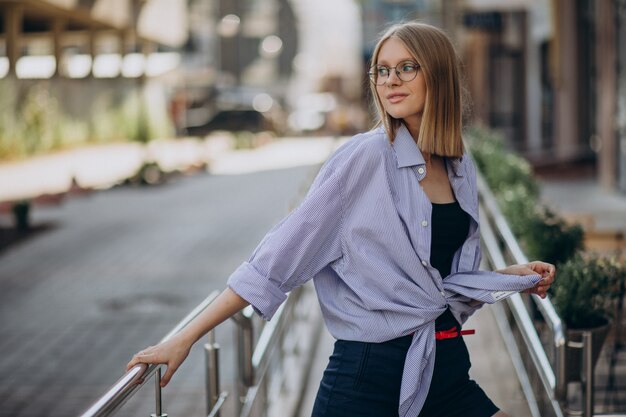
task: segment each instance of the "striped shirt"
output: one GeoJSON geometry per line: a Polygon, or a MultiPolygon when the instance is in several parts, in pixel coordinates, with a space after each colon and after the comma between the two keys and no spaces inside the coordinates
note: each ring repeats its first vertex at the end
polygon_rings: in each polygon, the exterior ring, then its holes
{"type": "Polygon", "coordinates": [[[540,279],[539,275],[516,276],[478,270],[481,255],[479,231],[478,198],[475,167],[467,155],[457,158],[446,158],[448,177],[455,196],[461,207],[470,217],[470,228],[466,240],[453,257],[451,273],[444,281],[437,270],[429,264],[431,244],[431,202],[418,183],[426,176],[426,165],[423,156],[406,128],[402,126],[392,144],[382,127],[354,137],[341,147],[325,162],[301,205],[269,231],[252,254],[228,279],[229,287],[252,305],[263,318],[269,320],[291,290],[313,278],[327,329],[335,338],[368,342],[382,342],[413,333],[412,343],[407,353],[401,387],[399,413],[401,417],[418,415],[426,398],[433,372],[435,356],[435,319],[449,307],[458,321],[463,324],[478,307],[469,305],[470,300],[495,303],[493,291],[520,291],[534,286],[540,279]]]}

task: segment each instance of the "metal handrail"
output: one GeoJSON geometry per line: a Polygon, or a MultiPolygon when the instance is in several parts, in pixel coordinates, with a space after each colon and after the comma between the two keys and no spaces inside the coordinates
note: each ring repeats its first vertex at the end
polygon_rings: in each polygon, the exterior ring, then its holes
{"type": "MultiPolygon", "coordinates": [[[[238,358],[237,362],[239,386],[235,387],[235,403],[237,415],[244,416],[253,415],[254,409],[265,387],[267,373],[273,352],[286,332],[296,304],[301,298],[304,288],[303,286],[292,291],[285,302],[279,307],[272,320],[264,326],[256,346],[253,346],[253,327],[252,323],[253,309],[250,305],[232,316],[237,328],[238,358]]],[[[139,390],[152,375],[156,374],[155,383],[156,417],[168,416],[161,411],[161,398],[160,375],[162,365],[154,365],[138,364],[128,371],[85,411],[78,417],[97,417],[108,416],[119,409],[135,392],[139,390]]],[[[208,332],[208,343],[204,344],[206,368],[207,417],[219,417],[221,408],[229,394],[225,392],[220,392],[220,381],[218,368],[219,346],[215,341],[214,329],[208,332]]],[[[183,329],[209,305],[219,295],[219,291],[214,291],[173,328],[159,343],[165,342],[183,329]]],[[[296,200],[301,200],[307,190],[303,189],[296,200]]],[[[316,327],[321,328],[321,318],[316,318],[316,327]]],[[[332,147],[337,147],[340,138],[336,137],[332,147]]],[[[313,180],[311,176],[309,183],[313,180]]]]}
{"type": "MultiPolygon", "coordinates": [[[[118,409],[138,390],[142,387],[145,383],[155,372],[159,371],[158,375],[160,375],[160,369],[163,365],[154,365],[138,364],[128,371],[85,411],[79,417],[96,417],[109,415],[118,409]]],[[[170,339],[178,333],[206,308],[219,295],[219,291],[214,291],[199,304],[169,332],[158,343],[162,343],[170,339]]],[[[157,399],[157,409],[160,408],[160,393],[159,378],[156,378],[157,399]]],[[[160,409],[156,412],[160,415],[160,409]]]]}
{"type": "MultiPolygon", "coordinates": [[[[512,307],[512,311],[516,320],[523,330],[522,335],[526,344],[531,347],[530,352],[533,361],[537,366],[541,381],[546,389],[550,392],[554,391],[555,383],[555,377],[550,363],[528,313],[519,294],[513,294],[508,300],[512,307]]],[[[507,265],[504,258],[501,253],[494,251],[497,243],[493,230],[488,222],[481,222],[481,229],[482,238],[488,250],[488,254],[494,267],[498,269],[505,268],[507,265]]]]}
{"type": "MultiPolygon", "coordinates": [[[[534,294],[532,298],[551,332],[555,350],[554,355],[555,361],[553,370],[524,302],[519,294],[515,294],[507,299],[507,303],[518,325],[527,348],[543,386],[554,406],[560,413],[559,401],[564,401],[566,397],[567,385],[565,363],[565,356],[566,340],[564,327],[562,322],[549,298],[542,299],[534,294]]],[[[478,172],[477,182],[482,210],[493,224],[493,229],[490,222],[481,222],[481,234],[493,266],[499,269],[505,267],[506,263],[503,253],[508,252],[514,262],[521,264],[528,263],[528,259],[524,254],[499,208],[495,198],[482,177],[478,172]],[[504,251],[499,248],[500,243],[504,246],[504,251]]]]}

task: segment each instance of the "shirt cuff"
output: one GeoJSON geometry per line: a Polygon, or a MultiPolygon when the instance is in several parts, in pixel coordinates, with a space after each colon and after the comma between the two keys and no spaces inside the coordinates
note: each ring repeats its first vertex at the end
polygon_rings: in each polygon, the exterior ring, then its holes
{"type": "Polygon", "coordinates": [[[269,321],[272,317],[278,308],[287,297],[285,293],[280,290],[276,284],[266,277],[262,275],[248,262],[245,262],[237,268],[229,278],[227,284],[233,291],[250,303],[256,312],[264,319],[269,321]]]}

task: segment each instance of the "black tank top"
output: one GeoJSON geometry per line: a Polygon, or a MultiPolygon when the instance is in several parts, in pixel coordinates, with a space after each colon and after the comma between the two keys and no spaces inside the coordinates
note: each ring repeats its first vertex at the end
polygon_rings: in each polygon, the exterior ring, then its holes
{"type": "MultiPolygon", "coordinates": [[[[469,230],[469,215],[460,207],[459,203],[455,201],[456,202],[440,204],[432,203],[431,234],[431,254],[430,259],[431,265],[437,269],[443,279],[450,275],[452,260],[456,251],[461,247],[467,237],[469,230]]],[[[442,315],[437,318],[436,325],[437,330],[442,330],[447,329],[458,324],[448,308],[442,315]]]]}

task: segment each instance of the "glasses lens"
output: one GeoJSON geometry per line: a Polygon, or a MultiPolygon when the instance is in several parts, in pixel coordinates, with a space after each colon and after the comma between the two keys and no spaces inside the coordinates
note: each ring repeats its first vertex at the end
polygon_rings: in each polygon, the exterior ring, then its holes
{"type": "Polygon", "coordinates": [[[399,78],[403,81],[412,81],[416,76],[419,66],[412,62],[408,61],[403,63],[399,65],[397,70],[399,74],[399,78]]]}
{"type": "Polygon", "coordinates": [[[388,77],[389,73],[389,68],[385,66],[377,65],[371,67],[369,72],[369,76],[372,82],[378,85],[381,85],[385,83],[388,77]]]}
{"type": "Polygon", "coordinates": [[[376,65],[371,67],[369,73],[370,80],[377,85],[382,85],[386,83],[392,70],[396,72],[400,80],[405,82],[412,81],[416,76],[420,66],[411,61],[408,61],[391,68],[383,65],[376,65]]]}

